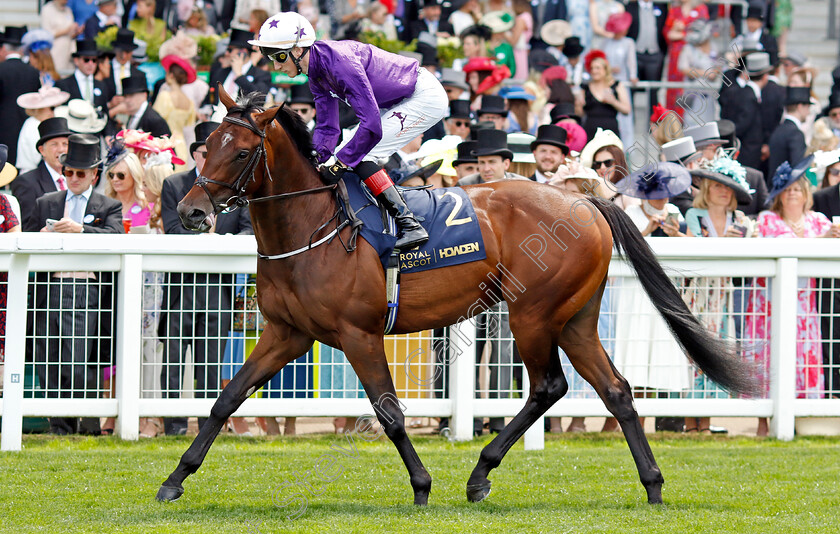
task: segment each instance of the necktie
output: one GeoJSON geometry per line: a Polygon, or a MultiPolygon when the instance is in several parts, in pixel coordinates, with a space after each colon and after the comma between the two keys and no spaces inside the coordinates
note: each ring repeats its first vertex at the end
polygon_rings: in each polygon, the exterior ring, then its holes
{"type": "Polygon", "coordinates": [[[66,190],[65,179],[62,177],[58,177],[57,181],[59,189],[63,191],[66,190]]]}
{"type": "Polygon", "coordinates": [[[83,219],[84,214],[85,200],[82,195],[73,195],[70,199],[70,218],[76,222],[81,224],[83,219]]]}

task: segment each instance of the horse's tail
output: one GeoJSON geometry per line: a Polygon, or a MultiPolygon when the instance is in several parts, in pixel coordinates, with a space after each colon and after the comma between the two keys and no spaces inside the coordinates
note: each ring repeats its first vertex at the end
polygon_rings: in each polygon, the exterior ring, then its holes
{"type": "Polygon", "coordinates": [[[655,255],[630,218],[612,202],[596,197],[589,197],[594,205],[603,215],[609,224],[618,253],[628,258],[645,291],[688,356],[707,376],[729,392],[755,394],[758,390],[753,367],[740,356],[735,344],[724,340],[711,333],[691,312],[682,299],[678,291],[664,271],[655,255]]]}

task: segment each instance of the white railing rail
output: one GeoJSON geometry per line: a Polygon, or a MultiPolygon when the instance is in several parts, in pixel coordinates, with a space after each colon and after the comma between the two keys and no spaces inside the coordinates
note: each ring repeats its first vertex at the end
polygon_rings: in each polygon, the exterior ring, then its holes
{"type": "MultiPolygon", "coordinates": [[[[207,416],[214,399],[162,399],[140,398],[142,288],[144,271],[239,273],[256,272],[256,245],[253,236],[190,236],[21,234],[0,234],[0,270],[9,274],[6,352],[2,408],[2,450],[20,450],[23,416],[119,416],[117,432],[123,439],[138,439],[138,417],[165,416],[207,416]],[[118,271],[116,351],[116,399],[76,399],[24,398],[23,382],[26,340],[27,285],[30,271],[55,271],[58,264],[64,270],[118,271]]],[[[793,439],[796,416],[840,416],[840,400],[808,400],[795,398],[797,277],[840,277],[840,240],[804,239],[797,240],[658,238],[649,240],[663,264],[683,276],[760,276],[772,279],[771,388],[769,399],[635,399],[640,416],[678,415],[683,416],[772,417],[772,434],[783,440],[793,439]]],[[[475,399],[475,358],[462,356],[451,362],[448,399],[404,399],[406,416],[451,416],[452,437],[461,440],[471,439],[473,417],[513,416],[522,408],[523,399],[475,399]]],[[[248,399],[236,414],[242,416],[359,416],[372,412],[367,399],[307,398],[285,399],[248,399]]],[[[609,415],[599,399],[561,399],[546,416],[602,416],[609,415]]],[[[459,324],[460,335],[450,335],[451,352],[475,338],[475,327],[470,320],[459,324]]],[[[540,448],[543,439],[541,420],[526,435],[526,448],[540,448]]],[[[632,276],[632,272],[622,260],[613,259],[610,276],[632,276]]]]}

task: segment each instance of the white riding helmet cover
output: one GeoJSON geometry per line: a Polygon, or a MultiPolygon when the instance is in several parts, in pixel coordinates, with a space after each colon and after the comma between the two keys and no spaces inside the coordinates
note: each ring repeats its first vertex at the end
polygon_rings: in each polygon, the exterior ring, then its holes
{"type": "Polygon", "coordinates": [[[298,46],[303,48],[310,47],[316,40],[315,30],[307,19],[298,13],[294,12],[281,12],[271,17],[264,22],[260,29],[256,39],[247,41],[252,45],[262,47],[280,49],[290,49],[298,46]]]}

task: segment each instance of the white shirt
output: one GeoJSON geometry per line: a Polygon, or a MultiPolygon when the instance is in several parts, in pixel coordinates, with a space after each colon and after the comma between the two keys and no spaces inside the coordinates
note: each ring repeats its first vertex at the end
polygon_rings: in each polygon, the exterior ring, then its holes
{"type": "Polygon", "coordinates": [[[549,183],[550,179],[550,178],[541,173],[539,170],[535,170],[535,177],[537,182],[545,184],[549,183]]]}
{"type": "Polygon", "coordinates": [[[94,80],[93,75],[87,76],[82,73],[79,69],[76,69],[74,73],[75,78],[79,87],[82,99],[86,100],[93,105],[95,96],[94,91],[94,80]]]}
{"type": "Polygon", "coordinates": [[[45,166],[53,181],[57,190],[63,190],[59,183],[60,178],[64,183],[64,188],[66,191],[66,178],[62,176],[59,172],[53,169],[50,165],[45,162],[45,166]]]}
{"type": "MultiPolygon", "coordinates": [[[[232,69],[229,74],[223,83],[224,90],[235,99],[239,91],[239,86],[234,82],[239,76],[236,75],[232,69]]],[[[250,61],[243,64],[241,76],[245,76],[250,69],[252,65],[250,61]]]]}
{"type": "Polygon", "coordinates": [[[140,120],[142,116],[145,112],[148,106],[148,101],[144,101],[136,114],[134,114],[128,122],[128,129],[137,129],[140,120]]]}
{"type": "Polygon", "coordinates": [[[757,99],[760,104],[761,101],[761,90],[756,83],[750,80],[747,80],[745,86],[751,88],[755,94],[757,99]]]}

